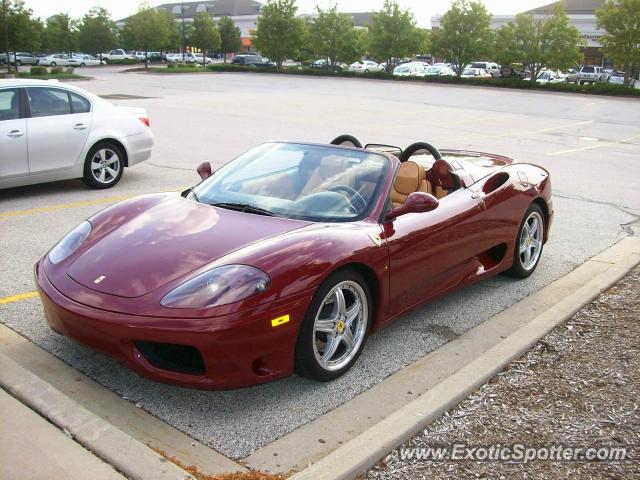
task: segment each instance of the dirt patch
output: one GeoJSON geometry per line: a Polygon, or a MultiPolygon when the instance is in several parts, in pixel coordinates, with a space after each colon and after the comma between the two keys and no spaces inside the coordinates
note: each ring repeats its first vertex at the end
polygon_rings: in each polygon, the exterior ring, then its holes
{"type": "Polygon", "coordinates": [[[432,478],[437,479],[477,478],[526,479],[593,478],[640,478],[640,464],[637,460],[640,444],[640,319],[640,267],[637,267],[623,280],[542,339],[532,350],[431,425],[422,433],[403,445],[403,449],[422,449],[445,446],[451,449],[456,442],[472,448],[499,444],[507,447],[516,444],[537,448],[555,445],[582,448],[626,448],[625,460],[564,460],[556,461],[537,459],[528,463],[491,460],[450,460],[448,456],[438,460],[407,460],[407,451],[398,449],[365,476],[371,480],[432,478]]]}

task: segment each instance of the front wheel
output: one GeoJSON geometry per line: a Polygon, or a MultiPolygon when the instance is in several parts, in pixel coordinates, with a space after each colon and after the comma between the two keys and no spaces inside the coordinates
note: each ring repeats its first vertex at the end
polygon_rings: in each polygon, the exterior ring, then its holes
{"type": "Polygon", "coordinates": [[[301,325],[296,346],[294,369],[297,374],[318,381],[329,381],[341,376],[355,363],[365,345],[373,314],[370,291],[364,278],[355,270],[347,269],[334,273],[325,280],[315,293],[301,325]]]}
{"type": "Polygon", "coordinates": [[[52,68],[56,66],[57,65],[56,62],[52,61],[50,64],[50,68],[51,66],[52,68]]]}
{"type": "Polygon", "coordinates": [[[514,247],[513,265],[506,273],[511,276],[517,278],[525,278],[531,275],[535,270],[540,260],[543,248],[545,226],[544,221],[544,215],[540,207],[536,204],[532,204],[526,212],[517,235],[514,247]]]}
{"type": "Polygon", "coordinates": [[[124,168],[124,155],[119,147],[109,142],[102,142],[92,147],[87,156],[85,162],[83,180],[86,185],[92,188],[99,189],[105,189],[110,188],[117,184],[122,176],[124,168]]]}

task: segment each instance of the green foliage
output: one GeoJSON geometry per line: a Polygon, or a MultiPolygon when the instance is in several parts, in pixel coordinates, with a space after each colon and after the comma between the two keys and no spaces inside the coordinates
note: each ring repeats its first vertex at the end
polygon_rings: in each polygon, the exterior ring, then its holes
{"type": "Polygon", "coordinates": [[[221,46],[220,48],[224,55],[224,60],[226,64],[226,53],[239,52],[242,46],[241,35],[241,31],[230,17],[221,17],[218,23],[218,28],[221,40],[221,46]]]}
{"type": "Polygon", "coordinates": [[[327,10],[323,10],[318,6],[317,8],[318,16],[308,25],[312,50],[318,57],[327,58],[332,66],[342,63],[351,63],[361,58],[362,54],[364,53],[356,32],[354,22],[351,16],[337,12],[337,4],[327,10]]]}
{"type": "Polygon", "coordinates": [[[531,14],[518,14],[515,19],[499,29],[496,34],[495,45],[495,57],[504,65],[519,62],[530,69],[532,83],[536,80],[541,70],[545,68],[560,69],[565,69],[580,63],[581,53],[579,47],[579,31],[571,25],[568,18],[560,4],[555,8],[553,16],[537,17],[531,14]]]}
{"type": "Polygon", "coordinates": [[[49,72],[45,66],[32,66],[30,69],[30,74],[36,76],[45,75],[49,72]]]}
{"type": "Polygon", "coordinates": [[[640,0],[621,0],[615,1],[607,0],[601,9],[596,9],[597,27],[606,31],[600,39],[604,53],[618,65],[623,67],[625,74],[625,84],[629,82],[629,77],[635,74],[634,69],[640,68],[640,0]]]}
{"type": "Polygon", "coordinates": [[[466,65],[475,60],[481,59],[490,52],[492,41],[492,32],[490,28],[491,15],[480,1],[472,0],[455,0],[450,8],[443,16],[441,20],[441,29],[433,32],[431,40],[433,53],[454,63],[454,69],[459,77],[466,65]]]}
{"type": "Polygon", "coordinates": [[[65,73],[65,68],[61,66],[56,66],[51,69],[51,73],[54,74],[58,74],[65,73]]]}
{"type": "Polygon", "coordinates": [[[76,50],[78,43],[78,36],[77,21],[72,20],[67,13],[59,13],[48,18],[44,32],[44,47],[51,52],[61,52],[68,53],[76,50]]]}
{"type": "Polygon", "coordinates": [[[180,48],[181,44],[181,29],[173,14],[165,10],[161,10],[157,12],[160,18],[159,21],[164,24],[167,31],[166,42],[163,44],[159,45],[159,50],[175,50],[180,48]]]}
{"type": "Polygon", "coordinates": [[[395,59],[399,59],[412,56],[419,52],[423,37],[416,25],[415,19],[410,10],[402,10],[396,2],[391,0],[385,0],[382,10],[375,14],[368,31],[368,53],[379,61],[386,61],[390,70],[395,59]]]}
{"type": "Polygon", "coordinates": [[[260,52],[276,63],[278,69],[281,70],[284,62],[287,58],[293,58],[297,57],[303,37],[303,20],[297,17],[297,7],[294,0],[268,0],[266,5],[261,10],[261,14],[257,22],[257,28],[253,35],[253,43],[260,52]]]}
{"type": "MultiPolygon", "coordinates": [[[[125,48],[139,50],[146,52],[154,50],[161,50],[169,43],[171,31],[165,15],[143,5],[140,10],[131,17],[127,18],[121,32],[121,38],[125,48]]],[[[147,60],[145,60],[145,67],[149,66],[147,60]]]]}
{"type": "Polygon", "coordinates": [[[191,44],[203,52],[203,65],[206,61],[206,53],[208,50],[212,51],[216,51],[220,48],[221,42],[221,37],[217,27],[211,16],[206,12],[198,12],[194,18],[193,23],[193,33],[190,38],[191,44]]]}
{"type": "Polygon", "coordinates": [[[4,21],[0,21],[0,51],[4,52],[7,48],[11,51],[35,51],[40,49],[44,27],[39,18],[34,18],[32,10],[25,7],[23,0],[6,0],[6,5],[9,45],[5,45],[4,21]]]}
{"type": "Polygon", "coordinates": [[[111,17],[110,13],[106,9],[98,7],[93,7],[83,18],[78,29],[78,43],[83,51],[99,55],[100,54],[116,47],[118,38],[117,35],[117,28],[111,17]]]}

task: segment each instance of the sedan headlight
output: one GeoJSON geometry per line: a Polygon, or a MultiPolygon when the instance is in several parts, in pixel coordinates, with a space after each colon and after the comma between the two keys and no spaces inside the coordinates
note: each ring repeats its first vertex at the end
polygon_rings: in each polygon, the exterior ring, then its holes
{"type": "Polygon", "coordinates": [[[245,265],[227,265],[209,270],[180,285],[163,297],[161,305],[171,308],[204,308],[224,305],[245,299],[253,295],[266,291],[270,285],[270,277],[259,269],[245,265]]]}
{"type": "Polygon", "coordinates": [[[48,257],[51,263],[56,264],[61,262],[67,258],[78,249],[78,248],[91,233],[91,225],[88,221],[84,221],[69,233],[52,248],[48,255],[48,257]]]}

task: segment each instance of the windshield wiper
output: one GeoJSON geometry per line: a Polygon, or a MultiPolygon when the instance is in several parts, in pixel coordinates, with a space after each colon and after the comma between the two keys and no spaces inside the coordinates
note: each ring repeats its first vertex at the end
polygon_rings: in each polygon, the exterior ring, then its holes
{"type": "Polygon", "coordinates": [[[226,203],[217,203],[211,204],[212,206],[224,208],[237,211],[240,211],[244,213],[251,213],[264,215],[269,216],[276,216],[273,212],[262,208],[247,204],[237,203],[226,203]]]}

